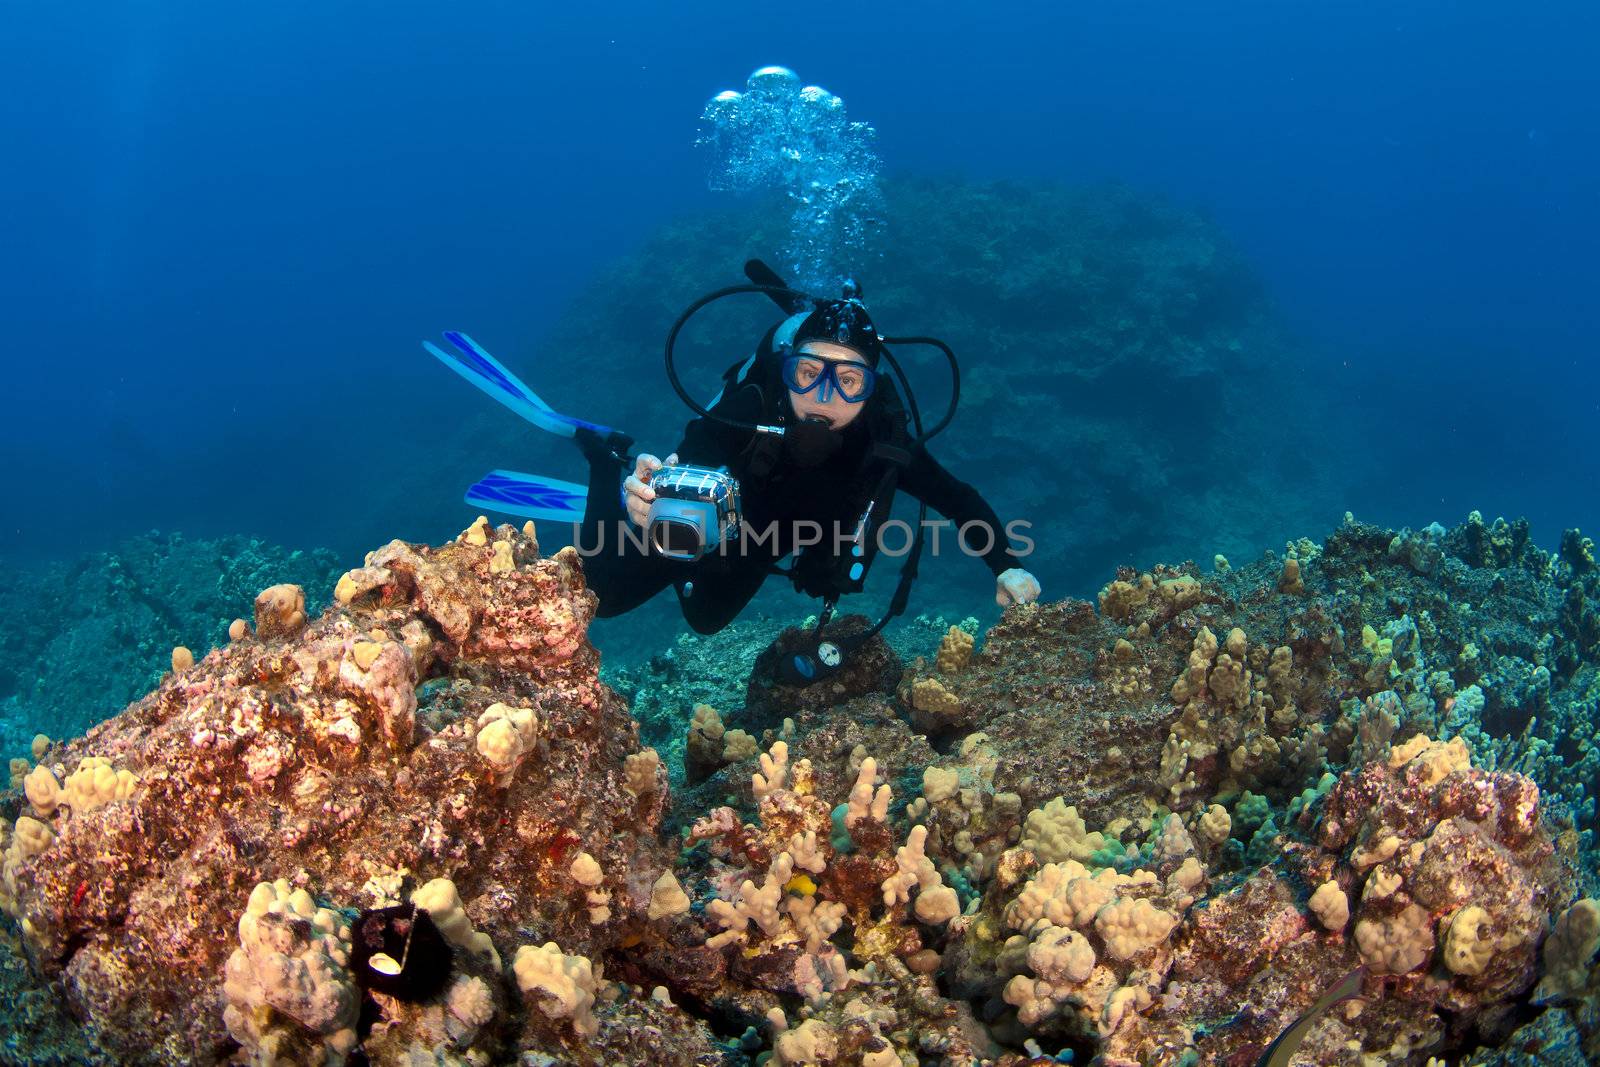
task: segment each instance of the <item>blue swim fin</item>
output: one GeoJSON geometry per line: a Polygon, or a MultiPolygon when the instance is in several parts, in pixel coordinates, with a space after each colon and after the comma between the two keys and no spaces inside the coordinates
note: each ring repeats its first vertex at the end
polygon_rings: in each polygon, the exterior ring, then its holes
{"type": "Polygon", "coordinates": [[[458,331],[445,331],[443,337],[457,351],[449,352],[429,342],[423,342],[424,349],[469,382],[539,428],[564,437],[572,437],[578,428],[586,428],[604,436],[614,433],[612,428],[556,412],[519,379],[468,336],[458,331]]]}
{"type": "Polygon", "coordinates": [[[585,508],[587,490],[584,486],[556,479],[503,470],[495,470],[486,475],[467,490],[464,500],[471,506],[485,510],[554,522],[573,523],[581,521],[585,508]]]}

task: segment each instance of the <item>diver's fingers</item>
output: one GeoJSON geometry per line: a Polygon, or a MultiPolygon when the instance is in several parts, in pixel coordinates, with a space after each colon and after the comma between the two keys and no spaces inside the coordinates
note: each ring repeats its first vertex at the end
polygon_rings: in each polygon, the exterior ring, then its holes
{"type": "Polygon", "coordinates": [[[636,496],[630,495],[627,499],[627,512],[630,520],[634,525],[643,527],[647,524],[650,504],[636,496]]]}
{"type": "Polygon", "coordinates": [[[657,470],[676,461],[676,455],[670,455],[665,462],[651,454],[641,453],[636,459],[635,472],[625,480],[624,485],[626,507],[630,518],[636,525],[645,526],[650,505],[657,495],[649,483],[649,479],[657,470]]]}
{"type": "Polygon", "coordinates": [[[646,453],[640,453],[636,458],[633,478],[646,483],[650,474],[664,465],[662,461],[654,455],[646,453]]]}
{"type": "Polygon", "coordinates": [[[997,604],[1003,607],[1018,603],[1030,603],[1037,600],[1042,591],[1039,581],[1029,572],[1020,568],[1011,568],[999,575],[997,580],[996,599],[997,604]]]}
{"type": "Polygon", "coordinates": [[[636,459],[635,472],[624,483],[629,494],[640,497],[646,501],[654,500],[655,492],[649,485],[649,481],[654,472],[662,468],[666,464],[654,455],[642,453],[636,459]]]}
{"type": "Polygon", "coordinates": [[[654,473],[677,462],[677,453],[670,454],[664,461],[650,454],[642,453],[636,459],[634,473],[623,482],[625,506],[630,519],[637,525],[644,526],[647,522],[650,505],[656,499],[656,492],[649,482],[654,473]]]}

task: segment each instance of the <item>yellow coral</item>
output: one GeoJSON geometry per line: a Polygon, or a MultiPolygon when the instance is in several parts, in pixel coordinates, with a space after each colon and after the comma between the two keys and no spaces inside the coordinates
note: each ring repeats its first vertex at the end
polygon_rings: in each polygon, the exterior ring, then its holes
{"type": "Polygon", "coordinates": [[[1104,847],[1104,835],[1098,832],[1089,833],[1075,806],[1067,805],[1063,797],[1056,797],[1040,809],[1036,809],[1027,815],[1020,846],[1033,852],[1041,863],[1056,863],[1065,860],[1085,861],[1096,851],[1104,847]]]}
{"type": "Polygon", "coordinates": [[[55,840],[55,836],[48,824],[27,816],[17,818],[10,846],[21,860],[29,859],[47,850],[55,840]]]}
{"type": "Polygon", "coordinates": [[[490,526],[487,516],[479,515],[467,529],[459,536],[459,540],[469,545],[480,547],[488,543],[490,526]]]}
{"type": "Polygon", "coordinates": [[[774,1057],[779,1064],[790,1067],[831,1062],[838,1053],[838,1036],[836,1031],[818,1019],[808,1019],[795,1028],[780,1035],[774,1043],[774,1057]]]}
{"type": "Polygon", "coordinates": [[[965,669],[971,660],[975,644],[974,636],[956,626],[951,626],[942,640],[936,656],[936,664],[939,671],[944,674],[955,674],[965,669]]]}
{"type": "Polygon", "coordinates": [[[298,585],[285,583],[269,587],[257,595],[254,605],[257,632],[263,639],[288,636],[298,631],[306,623],[304,590],[298,585]]]}
{"type": "Polygon", "coordinates": [[[1387,861],[1395,855],[1401,843],[1399,836],[1391,834],[1378,840],[1369,847],[1361,845],[1352,852],[1351,863],[1358,871],[1363,871],[1379,863],[1387,861]]]}
{"type": "Polygon", "coordinates": [[[1203,837],[1213,845],[1220,845],[1227,840],[1231,832],[1231,815],[1221,804],[1213,804],[1200,816],[1199,825],[1203,837]]]}
{"type": "Polygon", "coordinates": [[[1097,961],[1094,951],[1087,938],[1074,930],[1052,927],[1041,932],[1028,947],[1026,957],[1028,965],[1037,975],[1054,983],[1081,983],[1088,979],[1097,961]]]}
{"type": "Polygon", "coordinates": [[[847,828],[853,829],[858,822],[869,818],[880,823],[887,821],[889,804],[892,798],[890,787],[886,784],[876,786],[877,765],[873,758],[867,757],[862,760],[857,777],[848,798],[845,820],[847,828]]]}
{"type": "Polygon", "coordinates": [[[958,895],[953,888],[942,884],[924,890],[919,893],[914,908],[914,912],[919,921],[932,926],[938,926],[947,923],[959,915],[961,910],[958,895]]]}
{"type": "Polygon", "coordinates": [[[1081,927],[1092,921],[1099,910],[1113,899],[1118,886],[1131,881],[1130,877],[1120,875],[1111,868],[1103,868],[1091,874],[1079,861],[1069,860],[1064,862],[1046,864],[1027,882],[1022,891],[1006,908],[1005,920],[1013,929],[1028,930],[1040,922],[1065,928],[1081,927]]]}
{"type": "Polygon", "coordinates": [[[138,777],[126,770],[118,770],[112,767],[109,760],[103,757],[86,757],[66,780],[59,800],[75,813],[91,811],[110,803],[130,798],[138,783],[138,777]]]}
{"type": "Polygon", "coordinates": [[[1390,769],[1398,769],[1418,760],[1421,770],[1421,784],[1431,787],[1455,771],[1469,769],[1471,765],[1471,751],[1464,739],[1458,735],[1447,742],[1432,741],[1426,735],[1418,734],[1403,744],[1392,749],[1387,760],[1390,769]]]}
{"type": "Polygon", "coordinates": [[[624,770],[627,789],[636,796],[642,797],[653,794],[657,789],[660,764],[659,754],[656,749],[647,747],[639,752],[630,754],[624,758],[624,770]]]}
{"type": "Polygon", "coordinates": [[[1496,940],[1484,936],[1484,928],[1489,922],[1488,913],[1481,907],[1473,905],[1462,908],[1451,918],[1446,932],[1442,958],[1447,968],[1458,975],[1475,976],[1483,974],[1496,950],[1496,940]]]}
{"type": "Polygon", "coordinates": [[[652,885],[647,914],[651,921],[684,914],[690,910],[691,902],[672,872],[668,870],[652,885]]]}
{"type": "Polygon", "coordinates": [[[760,771],[752,774],[752,795],[759,801],[783,788],[787,779],[789,764],[787,743],[781,740],[774,742],[768,753],[761,754],[759,761],[760,771]]]}
{"type": "Polygon", "coordinates": [[[527,708],[514,708],[498,702],[489,707],[478,719],[479,729],[476,742],[477,750],[499,774],[507,774],[514,769],[531,749],[537,739],[538,725],[534,710],[527,708]]]}
{"type": "Polygon", "coordinates": [[[1098,600],[1102,614],[1119,622],[1129,622],[1136,612],[1147,603],[1154,590],[1154,580],[1149,574],[1139,575],[1137,584],[1118,579],[1110,583],[1101,590],[1098,600]]]}
{"type": "Polygon", "coordinates": [[[1115,990],[1107,999],[1098,1024],[1098,1029],[1103,1036],[1108,1036],[1116,1031],[1124,1021],[1149,1007],[1153,1002],[1153,997],[1149,990],[1141,986],[1125,986],[1115,990]]]}
{"type": "Polygon", "coordinates": [[[590,960],[585,957],[564,954],[555,942],[547,942],[538,948],[524,946],[518,949],[513,961],[513,969],[519,989],[526,995],[535,995],[541,1012],[551,1019],[571,1019],[578,1036],[592,1036],[598,1032],[599,1024],[592,1011],[600,981],[590,960]]]}
{"type": "Polygon", "coordinates": [[[368,671],[381,653],[384,646],[377,641],[356,641],[351,650],[352,658],[360,670],[368,671]]]}
{"type": "Polygon", "coordinates": [[[1215,665],[1209,674],[1207,682],[1210,693],[1223,706],[1232,706],[1242,710],[1249,702],[1252,674],[1245,667],[1243,662],[1233,654],[1224,652],[1216,658],[1215,665]]]}
{"type": "Polygon", "coordinates": [[[1101,909],[1096,915],[1095,926],[1103,940],[1109,955],[1118,960],[1126,961],[1165,942],[1179,921],[1175,915],[1157,908],[1147,900],[1122,898],[1101,909]]]}
{"type": "Polygon", "coordinates": [[[1329,879],[1318,886],[1311,896],[1309,903],[1310,909],[1325,929],[1335,932],[1342,930],[1348,922],[1350,912],[1348,898],[1335,879],[1329,879]]]}
{"type": "Polygon", "coordinates": [[[722,759],[729,762],[739,762],[755,756],[759,747],[757,739],[751,734],[738,728],[725,732],[722,759]]]}
{"type": "Polygon", "coordinates": [[[479,977],[460,976],[453,983],[446,997],[446,1007],[450,1014],[469,1027],[482,1027],[492,1019],[494,1014],[494,996],[486,983],[479,977]]]}
{"type": "Polygon", "coordinates": [[[923,797],[932,805],[955,796],[959,788],[960,772],[954,768],[944,769],[930,765],[923,772],[923,797]]]}
{"type": "Polygon", "coordinates": [[[587,852],[580,852],[569,866],[569,874],[578,884],[587,888],[592,888],[600,885],[604,877],[603,871],[594,857],[587,852]]]}
{"type": "Polygon", "coordinates": [[[1193,640],[1185,671],[1174,681],[1171,692],[1174,703],[1183,704],[1204,691],[1213,661],[1217,658],[1219,646],[1214,633],[1207,626],[1202,626],[1193,640]]]}
{"type": "Polygon", "coordinates": [[[47,817],[53,814],[61,800],[61,784],[48,766],[40,765],[26,775],[23,782],[24,792],[28,800],[39,813],[47,817]]]}
{"type": "Polygon", "coordinates": [[[1276,692],[1282,692],[1292,685],[1293,650],[1287,645],[1273,649],[1267,670],[1268,685],[1276,692]]]}
{"type": "Polygon", "coordinates": [[[959,697],[948,689],[936,678],[928,678],[915,681],[912,686],[912,707],[920,711],[924,711],[938,719],[954,718],[961,712],[961,703],[959,697]]]}
{"type": "Polygon", "coordinates": [[[722,738],[724,731],[724,725],[719,714],[714,707],[704,703],[699,703],[694,705],[690,728],[708,738],[718,740],[722,738]]]}
{"type": "Polygon", "coordinates": [[[1290,595],[1304,595],[1305,588],[1301,574],[1300,562],[1296,559],[1290,558],[1285,560],[1282,570],[1278,579],[1277,586],[1279,592],[1290,595]]]}
{"type": "Polygon", "coordinates": [[[348,606],[362,596],[381,588],[392,580],[392,574],[386,567],[368,565],[350,571],[341,576],[335,586],[334,597],[339,604],[348,606]]]}
{"type": "Polygon", "coordinates": [[[1428,913],[1416,904],[1410,904],[1397,915],[1385,918],[1359,920],[1355,927],[1355,937],[1362,959],[1378,974],[1403,974],[1419,968],[1429,959],[1434,947],[1434,938],[1428,913]]]}
{"type": "Polygon", "coordinates": [[[1160,594],[1169,610],[1176,612],[1181,611],[1200,601],[1205,593],[1198,579],[1188,576],[1181,576],[1163,581],[1158,586],[1160,594]]]}
{"type": "Polygon", "coordinates": [[[686,760],[691,769],[699,768],[701,772],[707,772],[727,762],[724,740],[725,727],[717,711],[709,705],[701,703],[695,705],[685,747],[686,760]]]}
{"type": "Polygon", "coordinates": [[[444,937],[456,946],[484,957],[491,961],[496,971],[501,967],[501,958],[488,935],[474,929],[455,886],[450,879],[441,877],[432,880],[418,888],[412,895],[411,902],[417,907],[427,912],[444,937]]]}

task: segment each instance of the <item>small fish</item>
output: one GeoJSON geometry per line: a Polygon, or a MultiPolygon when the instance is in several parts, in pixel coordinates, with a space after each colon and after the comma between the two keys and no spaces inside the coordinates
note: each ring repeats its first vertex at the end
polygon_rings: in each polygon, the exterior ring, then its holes
{"type": "Polygon", "coordinates": [[[1343,1001],[1360,998],[1363,982],[1366,976],[1366,967],[1362,966],[1351,972],[1332,987],[1303,1014],[1267,1046],[1255,1067],[1286,1067],[1314,1024],[1325,1011],[1343,1001]]]}

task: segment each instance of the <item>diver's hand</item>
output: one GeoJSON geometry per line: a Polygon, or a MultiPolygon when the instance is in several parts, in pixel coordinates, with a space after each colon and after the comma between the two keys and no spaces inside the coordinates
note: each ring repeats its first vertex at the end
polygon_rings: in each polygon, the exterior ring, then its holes
{"type": "Polygon", "coordinates": [[[665,466],[676,464],[678,456],[674,453],[668,456],[664,461],[650,454],[641,454],[636,458],[635,472],[624,481],[624,488],[627,511],[631,521],[642,528],[646,525],[649,509],[656,496],[654,489],[648,483],[654,472],[665,466]]]}
{"type": "Polygon", "coordinates": [[[997,577],[996,602],[1001,606],[1030,603],[1038,599],[1041,593],[1040,583],[1031,573],[1021,568],[1009,568],[997,577]]]}

